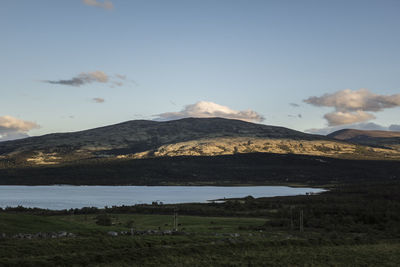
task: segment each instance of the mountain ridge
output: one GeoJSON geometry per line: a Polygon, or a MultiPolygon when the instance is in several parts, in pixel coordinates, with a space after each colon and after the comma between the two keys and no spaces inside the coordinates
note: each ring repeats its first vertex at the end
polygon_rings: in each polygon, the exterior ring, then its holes
{"type": "MultiPolygon", "coordinates": [[[[97,158],[107,158],[111,159],[126,158],[142,158],[172,156],[210,156],[260,152],[288,154],[287,153],[311,155],[331,156],[336,157],[354,153],[359,148],[355,145],[324,136],[304,133],[283,127],[259,124],[236,120],[220,118],[187,118],[178,120],[160,122],[143,120],[134,120],[77,132],[65,133],[57,133],[11,141],[0,142],[0,163],[30,165],[36,165],[57,164],[97,158]]],[[[393,151],[380,148],[366,148],[362,152],[369,155],[378,154],[392,157],[393,151]]]]}
{"type": "Polygon", "coordinates": [[[400,137],[400,132],[393,131],[373,130],[369,130],[349,129],[342,129],[331,133],[326,136],[331,137],[338,139],[345,140],[347,140],[361,135],[375,138],[383,138],[400,137]]]}
{"type": "Polygon", "coordinates": [[[326,136],[335,139],[362,145],[394,149],[395,150],[400,151],[400,132],[392,131],[370,130],[345,129],[344,129],[336,131],[326,136]]]}

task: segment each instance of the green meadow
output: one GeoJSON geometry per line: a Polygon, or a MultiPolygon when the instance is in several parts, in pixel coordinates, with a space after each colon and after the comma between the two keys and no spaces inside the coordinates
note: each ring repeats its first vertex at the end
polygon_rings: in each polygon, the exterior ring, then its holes
{"type": "Polygon", "coordinates": [[[205,265],[218,266],[347,266],[364,266],[368,265],[393,266],[400,262],[400,243],[393,241],[356,242],[348,243],[323,237],[315,232],[286,231],[282,229],[273,229],[261,231],[252,228],[265,224],[266,218],[241,218],[186,216],[178,216],[178,221],[185,234],[175,235],[148,234],[140,235],[108,236],[107,231],[128,231],[132,227],[138,230],[160,229],[162,230],[171,229],[173,222],[173,215],[114,214],[110,214],[112,226],[103,226],[96,224],[96,215],[39,215],[12,213],[0,213],[0,230],[9,236],[20,233],[28,233],[66,231],[76,233],[75,237],[22,239],[14,238],[0,238],[0,264],[6,266],[153,266],[205,265]]]}

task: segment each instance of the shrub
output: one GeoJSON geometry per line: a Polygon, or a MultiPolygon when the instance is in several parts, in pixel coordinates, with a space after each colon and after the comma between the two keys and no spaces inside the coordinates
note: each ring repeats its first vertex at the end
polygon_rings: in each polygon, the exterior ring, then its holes
{"type": "Polygon", "coordinates": [[[111,226],[112,222],[111,217],[109,215],[105,214],[101,214],[96,217],[96,224],[104,226],[111,226]]]}

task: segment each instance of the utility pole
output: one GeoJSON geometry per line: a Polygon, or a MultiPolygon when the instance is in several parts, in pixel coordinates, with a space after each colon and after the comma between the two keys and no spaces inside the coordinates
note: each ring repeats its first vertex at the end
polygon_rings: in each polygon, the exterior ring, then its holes
{"type": "Polygon", "coordinates": [[[300,210],[300,223],[299,221],[300,227],[300,232],[303,232],[304,230],[304,217],[303,210],[300,210]]]}
{"type": "Polygon", "coordinates": [[[173,227],[173,231],[177,231],[178,229],[178,220],[177,215],[178,217],[177,210],[175,207],[174,212],[174,216],[173,227]]]}

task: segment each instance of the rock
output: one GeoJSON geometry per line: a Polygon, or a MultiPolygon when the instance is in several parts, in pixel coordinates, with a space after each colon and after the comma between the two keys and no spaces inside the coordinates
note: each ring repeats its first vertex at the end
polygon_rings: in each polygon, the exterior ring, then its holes
{"type": "Polygon", "coordinates": [[[73,233],[68,233],[67,235],[68,237],[72,237],[73,238],[77,236],[73,233]]]}
{"type": "Polygon", "coordinates": [[[62,231],[58,233],[58,237],[60,238],[69,236],[68,235],[68,233],[64,231],[62,231]]]}
{"type": "Polygon", "coordinates": [[[112,231],[110,231],[106,233],[109,235],[112,236],[118,236],[118,232],[112,231]]]}

